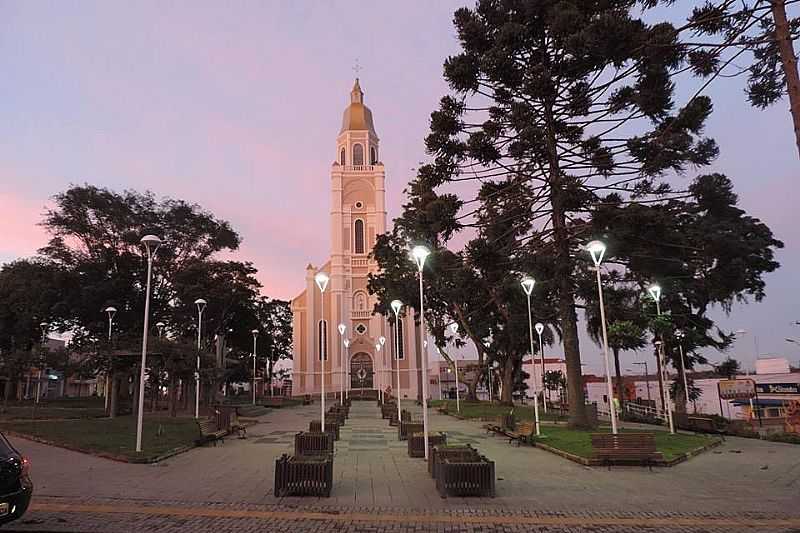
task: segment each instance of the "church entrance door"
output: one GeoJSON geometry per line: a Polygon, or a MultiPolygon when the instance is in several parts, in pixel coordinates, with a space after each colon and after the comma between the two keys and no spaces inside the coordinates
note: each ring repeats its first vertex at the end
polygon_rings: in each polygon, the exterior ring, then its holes
{"type": "Polygon", "coordinates": [[[374,372],[372,359],[369,354],[362,352],[352,356],[350,364],[350,369],[351,389],[373,389],[373,378],[374,372]]]}

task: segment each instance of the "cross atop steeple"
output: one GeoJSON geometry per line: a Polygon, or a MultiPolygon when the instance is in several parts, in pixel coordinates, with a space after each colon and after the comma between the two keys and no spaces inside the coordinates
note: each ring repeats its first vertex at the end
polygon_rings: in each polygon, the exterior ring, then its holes
{"type": "Polygon", "coordinates": [[[357,80],[358,79],[359,73],[364,68],[359,65],[359,61],[357,57],[355,60],[355,64],[353,68],[354,71],[356,75],[357,80]]]}

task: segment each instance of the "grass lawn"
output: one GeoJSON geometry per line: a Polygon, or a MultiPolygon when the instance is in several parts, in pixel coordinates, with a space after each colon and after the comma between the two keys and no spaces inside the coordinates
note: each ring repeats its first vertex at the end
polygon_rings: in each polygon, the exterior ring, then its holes
{"type": "Polygon", "coordinates": [[[9,402],[5,410],[0,405],[0,418],[21,419],[71,419],[101,417],[105,415],[104,408],[104,399],[96,397],[81,397],[79,398],[65,398],[50,400],[43,400],[38,404],[31,400],[9,402]]]}
{"type": "Polygon", "coordinates": [[[92,453],[106,453],[134,459],[147,459],[156,457],[176,448],[193,444],[199,433],[194,418],[144,417],[142,453],[135,452],[136,430],[136,418],[130,415],[114,418],[47,421],[8,421],[0,422],[0,431],[11,430],[20,434],[33,436],[72,448],[92,453]],[[158,435],[160,427],[162,434],[158,435]]]}
{"type": "MultiPolygon", "coordinates": [[[[465,418],[492,419],[508,413],[512,407],[481,401],[466,401],[462,400],[460,416],[465,418]]],[[[534,408],[532,403],[524,406],[516,405],[513,408],[515,420],[520,421],[534,420],[534,408]]],[[[434,400],[428,403],[435,408],[440,406],[446,404],[451,413],[456,413],[456,400],[434,400]]],[[[560,416],[551,410],[545,415],[541,404],[539,410],[540,420],[566,420],[566,416],[560,416]]]]}
{"type": "MultiPolygon", "coordinates": [[[[601,427],[595,431],[584,431],[574,430],[561,426],[551,426],[547,425],[541,427],[542,437],[539,441],[547,445],[584,458],[590,458],[592,453],[590,434],[595,433],[610,433],[610,427],[601,427]]],[[[709,436],[677,433],[673,435],[666,431],[656,430],[652,431],[642,430],[623,430],[623,432],[629,431],[638,433],[646,432],[655,434],[656,449],[663,454],[664,459],[668,461],[702,446],[706,445],[719,439],[709,436]]]]}

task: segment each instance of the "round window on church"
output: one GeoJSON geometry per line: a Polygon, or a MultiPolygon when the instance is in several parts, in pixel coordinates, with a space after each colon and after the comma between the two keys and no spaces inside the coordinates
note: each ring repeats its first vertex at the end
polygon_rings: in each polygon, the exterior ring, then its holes
{"type": "Polygon", "coordinates": [[[363,209],[364,205],[363,202],[359,201],[357,201],[354,205],[356,209],[363,209]]]}
{"type": "Polygon", "coordinates": [[[359,335],[363,335],[366,333],[367,329],[366,327],[363,323],[359,323],[355,328],[355,330],[359,335]]]}

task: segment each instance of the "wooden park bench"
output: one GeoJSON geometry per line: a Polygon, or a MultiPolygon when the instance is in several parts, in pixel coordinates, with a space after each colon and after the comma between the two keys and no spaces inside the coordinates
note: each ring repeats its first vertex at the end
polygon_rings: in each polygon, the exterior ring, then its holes
{"type": "Polygon", "coordinates": [[[398,439],[402,441],[407,439],[411,434],[424,431],[423,426],[423,422],[417,421],[409,421],[401,420],[401,421],[398,427],[398,439]]]}
{"type": "Polygon", "coordinates": [[[531,421],[532,422],[522,422],[518,424],[515,430],[508,431],[505,433],[509,439],[509,444],[512,442],[516,442],[518,446],[523,442],[527,442],[532,438],[536,436],[535,423],[531,421]]]}
{"type": "MultiPolygon", "coordinates": [[[[425,456],[424,432],[415,432],[408,437],[408,453],[409,457],[421,458],[425,456]]],[[[446,433],[441,432],[428,435],[428,445],[429,447],[445,445],[447,441],[446,433]]]]}
{"type": "Polygon", "coordinates": [[[470,454],[465,456],[444,456],[439,459],[436,467],[436,487],[441,497],[454,496],[495,496],[495,463],[483,456],[470,454]]]}
{"type": "Polygon", "coordinates": [[[514,420],[513,413],[508,413],[510,414],[497,416],[494,422],[483,426],[487,433],[499,433],[505,435],[514,429],[514,420]]]}
{"type": "Polygon", "coordinates": [[[275,473],[274,496],[281,497],[292,495],[305,496],[321,496],[330,497],[333,481],[333,456],[329,454],[313,456],[289,456],[285,454],[275,461],[275,473]]]}
{"type": "MultiPolygon", "coordinates": [[[[339,424],[334,421],[327,418],[326,416],[325,425],[325,432],[331,432],[334,436],[334,440],[338,442],[340,435],[340,428],[339,424]]],[[[309,432],[321,432],[321,424],[320,420],[313,420],[309,422],[309,432]]]]}
{"type": "Polygon", "coordinates": [[[655,435],[651,433],[620,433],[615,435],[607,433],[593,433],[591,439],[593,453],[592,457],[608,465],[617,464],[624,464],[645,465],[651,467],[655,463],[663,460],[662,454],[656,450],[655,435]]]}
{"type": "Polygon", "coordinates": [[[457,459],[463,462],[477,461],[481,455],[470,444],[454,446],[436,445],[430,447],[428,459],[428,472],[434,480],[437,476],[438,468],[444,458],[457,459]]]}
{"type": "Polygon", "coordinates": [[[323,455],[332,454],[334,451],[333,437],[332,433],[327,432],[323,433],[319,432],[299,432],[295,435],[294,446],[294,452],[295,456],[315,455],[323,455]]]}
{"type": "Polygon", "coordinates": [[[202,419],[196,420],[200,433],[200,437],[196,442],[201,445],[212,441],[216,447],[217,441],[223,442],[228,430],[219,428],[217,424],[217,420],[213,418],[202,419]]]}

